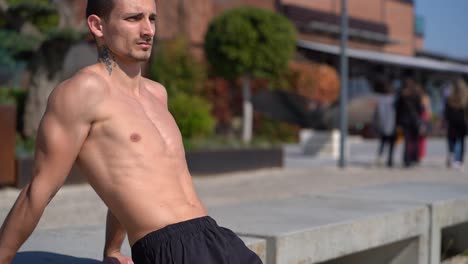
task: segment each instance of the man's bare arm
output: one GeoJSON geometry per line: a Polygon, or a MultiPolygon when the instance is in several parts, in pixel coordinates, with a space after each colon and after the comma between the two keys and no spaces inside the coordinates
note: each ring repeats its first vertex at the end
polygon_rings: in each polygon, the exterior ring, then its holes
{"type": "Polygon", "coordinates": [[[125,238],[126,234],[126,230],[124,228],[118,220],[112,213],[110,210],[108,210],[106,222],[106,238],[103,255],[104,263],[114,264],[133,264],[132,259],[126,256],[121,253],[121,247],[125,238]]]}
{"type": "Polygon", "coordinates": [[[0,230],[0,264],[7,264],[11,263],[18,250],[36,227],[45,208],[63,184],[87,136],[91,123],[84,114],[83,108],[87,106],[79,101],[76,93],[71,93],[66,86],[54,90],[49,99],[48,105],[38,131],[33,175],[30,183],[23,189],[0,230]]]}
{"type": "Polygon", "coordinates": [[[104,250],[103,254],[104,258],[111,256],[116,253],[120,253],[121,247],[126,235],[126,231],[118,220],[112,213],[109,209],[107,213],[106,226],[105,243],[104,250]]]}

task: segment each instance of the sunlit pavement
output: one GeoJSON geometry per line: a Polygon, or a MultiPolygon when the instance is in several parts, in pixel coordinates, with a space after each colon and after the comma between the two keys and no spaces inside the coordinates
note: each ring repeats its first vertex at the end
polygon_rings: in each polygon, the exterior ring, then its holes
{"type": "MultiPolygon", "coordinates": [[[[324,194],[363,186],[396,182],[453,182],[468,183],[468,174],[464,171],[445,168],[445,141],[441,139],[428,141],[428,151],[427,158],[418,166],[407,169],[401,167],[401,143],[395,150],[395,165],[392,169],[374,164],[377,145],[377,140],[370,141],[352,140],[350,146],[350,156],[347,169],[341,169],[336,166],[336,161],[329,157],[310,157],[301,155],[297,148],[289,148],[285,157],[285,169],[265,169],[256,171],[232,173],[219,175],[201,176],[194,177],[194,184],[202,200],[208,207],[260,200],[282,199],[301,194],[324,194]]],[[[48,207],[37,229],[73,226],[99,225],[105,221],[105,207],[91,188],[87,184],[64,186],[57,196],[48,207]]],[[[18,190],[7,188],[0,191],[0,220],[4,218],[18,195],[18,190]]]]}

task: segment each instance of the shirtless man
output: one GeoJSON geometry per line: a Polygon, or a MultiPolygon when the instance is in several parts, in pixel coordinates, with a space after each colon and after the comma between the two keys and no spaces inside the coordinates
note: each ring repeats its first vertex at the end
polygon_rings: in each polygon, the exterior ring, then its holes
{"type": "Polygon", "coordinates": [[[132,248],[132,257],[135,264],[172,263],[192,263],[215,264],[225,263],[252,264],[262,263],[232,231],[218,226],[214,220],[207,215],[207,211],[195,193],[187,166],[180,132],[167,107],[167,93],[163,86],[140,76],[142,63],[149,59],[155,34],[156,14],[155,0],[89,0],[87,8],[87,20],[91,33],[96,37],[99,53],[99,60],[97,64],[85,68],[58,86],[49,97],[47,108],[38,130],[33,180],[22,191],[0,230],[0,264],[10,264],[19,248],[34,230],[45,208],[63,184],[68,173],[75,161],[80,166],[88,181],[109,209],[106,226],[106,243],[104,247],[104,261],[108,263],[133,263],[131,259],[121,254],[120,249],[126,233],[132,248]]]}

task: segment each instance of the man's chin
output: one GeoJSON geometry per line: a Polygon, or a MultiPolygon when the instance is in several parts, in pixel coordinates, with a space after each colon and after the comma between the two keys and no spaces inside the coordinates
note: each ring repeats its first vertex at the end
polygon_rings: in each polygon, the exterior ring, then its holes
{"type": "Polygon", "coordinates": [[[139,54],[136,56],[135,56],[137,60],[142,61],[140,62],[145,62],[149,60],[151,55],[151,51],[147,51],[143,54],[139,54]]]}
{"type": "Polygon", "coordinates": [[[133,59],[137,62],[145,62],[149,61],[150,55],[145,55],[143,56],[133,56],[133,59]]]}

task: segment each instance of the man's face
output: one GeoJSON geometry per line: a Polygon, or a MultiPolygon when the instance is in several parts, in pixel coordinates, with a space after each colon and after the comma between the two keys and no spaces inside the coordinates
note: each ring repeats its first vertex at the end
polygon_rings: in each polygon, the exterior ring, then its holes
{"type": "Polygon", "coordinates": [[[154,0],[115,0],[115,6],[110,15],[108,20],[103,21],[103,36],[105,44],[115,56],[121,59],[140,62],[148,60],[150,56],[156,28],[156,5],[154,0]]]}

